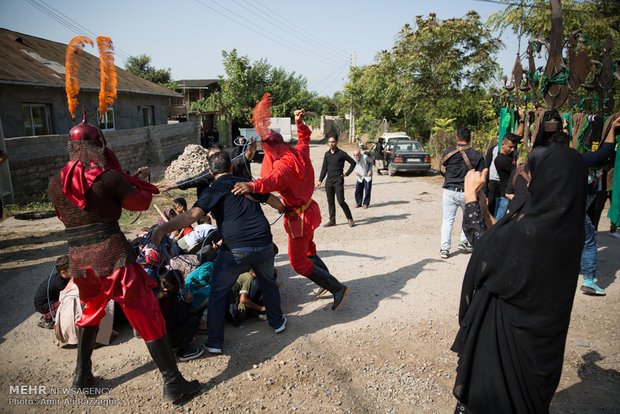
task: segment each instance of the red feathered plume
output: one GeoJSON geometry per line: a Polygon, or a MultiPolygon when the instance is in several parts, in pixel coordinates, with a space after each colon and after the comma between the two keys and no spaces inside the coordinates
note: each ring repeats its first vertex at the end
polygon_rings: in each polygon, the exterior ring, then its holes
{"type": "Polygon", "coordinates": [[[255,129],[258,134],[262,139],[266,137],[269,127],[271,123],[270,119],[271,115],[271,107],[272,101],[271,97],[269,93],[265,93],[263,97],[260,102],[256,106],[252,117],[252,121],[255,129]]]}
{"type": "Polygon", "coordinates": [[[109,37],[101,36],[97,38],[97,42],[100,58],[100,82],[99,105],[100,118],[106,113],[109,107],[113,106],[114,101],[117,96],[117,78],[116,69],[114,63],[114,48],[111,40],[109,37]]]}
{"type": "Polygon", "coordinates": [[[68,105],[72,118],[75,118],[75,110],[78,104],[77,97],[80,89],[78,77],[79,65],[79,57],[86,43],[87,43],[93,46],[93,43],[91,39],[85,36],[78,36],[73,38],[67,47],[66,52],[65,76],[66,90],[68,105]]]}

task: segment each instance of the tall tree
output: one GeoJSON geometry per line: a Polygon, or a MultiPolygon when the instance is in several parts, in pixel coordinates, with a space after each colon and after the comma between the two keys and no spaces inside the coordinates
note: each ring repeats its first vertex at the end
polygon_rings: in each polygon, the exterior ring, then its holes
{"type": "MultiPolygon", "coordinates": [[[[616,0],[562,0],[563,30],[565,36],[578,29],[582,29],[594,43],[601,45],[609,35],[616,45],[620,45],[620,3],[616,0]]],[[[489,16],[487,23],[491,29],[500,31],[509,30],[518,35],[522,35],[528,40],[532,38],[542,38],[548,41],[551,27],[550,6],[548,0],[524,0],[517,3],[511,0],[499,0],[507,5],[505,9],[489,16]]]]}
{"type": "Polygon", "coordinates": [[[464,91],[476,92],[484,87],[485,83],[499,72],[495,56],[501,45],[501,41],[492,35],[490,30],[486,28],[475,11],[471,11],[461,18],[439,20],[434,13],[427,17],[417,16],[413,25],[406,24],[397,35],[393,49],[380,52],[375,59],[375,64],[369,67],[352,71],[347,89],[348,94],[356,101],[356,97],[373,98],[374,110],[382,112],[384,117],[389,110],[402,119],[404,128],[409,131],[413,120],[418,124],[421,120],[425,120],[424,130],[430,131],[435,117],[454,118],[454,114],[439,114],[441,100],[453,99],[464,91]]]}
{"type": "Polygon", "coordinates": [[[171,83],[171,69],[156,69],[151,63],[151,57],[145,54],[143,54],[136,56],[130,56],[125,63],[125,70],[152,82],[164,85],[171,83]]]}
{"type": "Polygon", "coordinates": [[[203,102],[199,104],[201,109],[223,111],[230,114],[235,127],[242,127],[251,125],[252,110],[266,92],[270,92],[273,101],[272,116],[277,117],[292,116],[294,109],[304,107],[311,110],[319,106],[313,102],[316,95],[307,90],[307,82],[304,77],[293,72],[289,73],[281,67],[273,67],[264,59],[251,62],[247,56],[239,56],[237,50],[228,51],[222,51],[223,63],[226,75],[220,77],[220,90],[212,94],[203,102]]]}

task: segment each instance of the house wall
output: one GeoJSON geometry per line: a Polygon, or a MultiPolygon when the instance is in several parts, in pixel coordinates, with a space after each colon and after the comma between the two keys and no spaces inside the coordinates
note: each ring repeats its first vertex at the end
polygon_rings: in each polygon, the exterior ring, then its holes
{"type": "MultiPolygon", "coordinates": [[[[61,134],[67,133],[71,128],[73,124],[68,108],[65,89],[57,87],[35,87],[0,84],[0,113],[5,137],[20,137],[25,135],[24,122],[22,108],[22,103],[39,103],[51,105],[52,128],[54,133],[61,134]]],[[[115,124],[115,129],[120,130],[144,127],[142,107],[152,106],[154,110],[154,125],[160,125],[167,124],[167,107],[169,103],[169,97],[161,95],[119,92],[114,104],[115,124]]],[[[88,118],[91,123],[96,124],[95,116],[98,106],[98,92],[81,90],[78,99],[78,106],[76,110],[77,122],[81,121],[81,112],[83,107],[87,108],[89,114],[88,118]]]]}
{"type": "MultiPolygon", "coordinates": [[[[104,132],[107,144],[115,153],[120,163],[125,170],[135,171],[138,167],[146,165],[152,166],[159,165],[164,165],[181,154],[187,145],[200,143],[200,125],[192,122],[185,122],[176,124],[155,126],[104,132]]],[[[45,193],[50,177],[58,173],[68,160],[67,149],[67,134],[66,134],[28,137],[19,137],[5,138],[5,142],[10,159],[11,178],[15,197],[19,198],[28,195],[45,193]]]]}

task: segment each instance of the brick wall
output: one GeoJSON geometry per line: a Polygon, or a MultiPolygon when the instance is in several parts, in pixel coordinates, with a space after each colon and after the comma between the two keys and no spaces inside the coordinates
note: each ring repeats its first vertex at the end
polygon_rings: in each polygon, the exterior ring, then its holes
{"type": "MultiPolygon", "coordinates": [[[[108,145],[115,153],[123,169],[133,171],[143,165],[156,166],[165,165],[182,153],[187,144],[200,144],[200,126],[192,122],[181,123],[103,132],[108,145]]],[[[10,156],[10,163],[11,177],[15,198],[19,199],[31,195],[43,194],[46,190],[50,177],[58,173],[68,160],[67,149],[67,134],[42,136],[5,138],[7,152],[10,156]]]]}

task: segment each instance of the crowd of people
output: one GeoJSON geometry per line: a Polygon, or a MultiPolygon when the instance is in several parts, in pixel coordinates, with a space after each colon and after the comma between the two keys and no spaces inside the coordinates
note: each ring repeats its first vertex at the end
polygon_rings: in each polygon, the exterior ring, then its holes
{"type": "MultiPolygon", "coordinates": [[[[71,311],[73,334],[61,334],[62,343],[77,343],[77,361],[73,387],[89,387],[93,381],[90,360],[95,343],[107,343],[97,335],[116,304],[145,343],[164,379],[164,399],[173,401],[201,390],[198,381],[186,381],[177,368],[177,361],[189,361],[207,353],[222,354],[226,320],[237,326],[251,316],[265,320],[277,335],[286,329],[287,320],[282,310],[271,226],[260,207],[265,203],[280,212],[288,239],[288,255],[292,270],[319,285],[318,296],[331,292],[334,312],[341,306],[350,290],[333,275],[318,255],[313,233],[322,221],[319,205],[312,199],[315,188],[325,187],[329,218],[324,227],[336,226],[335,199],[342,209],[350,227],[356,225],[344,196],[344,177],[355,173],[355,207],[369,208],[375,160],[356,147],[352,157],[338,147],[338,134],[330,134],[317,183],[309,152],[310,129],[304,123],[305,110],[297,110],[294,115],[299,137],[296,147],[286,144],[280,134],[270,129],[261,139],[265,154],[259,179],[253,179],[249,163],[256,152],[256,142],[239,141],[242,146],[231,153],[214,144],[208,152],[208,169],[191,179],[158,189],[146,181],[148,168],[140,168],[134,177],[125,174],[97,130],[84,121],[70,132],[69,163],[50,181],[49,195],[66,229],[70,252],[57,260],[54,273],[39,286],[34,308],[42,314],[39,326],[51,329],[61,319],[58,312],[65,300],[78,294],[82,305],[71,311]],[[149,208],[153,193],[196,188],[197,201],[190,208],[184,198],[170,199],[172,207],[161,213],[160,221],[128,243],[118,225],[121,209],[138,211],[149,208]],[[203,345],[197,343],[196,335],[208,336],[203,345]]],[[[545,412],[559,381],[567,330],[579,271],[583,273],[582,291],[590,296],[606,294],[596,283],[597,247],[595,230],[601,213],[593,206],[601,190],[610,186],[602,180],[608,175],[592,169],[605,163],[615,154],[615,137],[620,127],[618,113],[608,119],[598,146],[582,154],[569,147],[568,125],[556,111],[544,112],[526,160],[518,160],[518,146],[523,138],[523,122],[501,136],[484,156],[471,146],[471,130],[462,127],[456,133],[456,146],[445,150],[440,162],[444,176],[440,258],[450,258],[452,229],[459,207],[464,215],[458,248],[472,254],[463,282],[459,316],[460,329],[452,348],[459,356],[454,393],[458,400],[457,412],[545,412]],[[514,250],[520,253],[508,261],[502,252],[514,250]]]]}
{"type": "MultiPolygon", "coordinates": [[[[614,154],[617,136],[620,131],[620,114],[611,115],[595,140],[601,144],[581,154],[570,147],[569,126],[557,112],[549,111],[543,114],[526,161],[520,164],[510,155],[521,140],[519,135],[505,133],[494,163],[499,179],[499,193],[495,194],[495,218],[489,214],[487,197],[481,197],[484,187],[489,192],[488,166],[468,162],[466,130],[457,131],[457,148],[447,150],[442,161],[447,171],[444,186],[444,223],[453,217],[457,206],[463,209],[463,235],[474,247],[463,281],[459,314],[459,331],[452,347],[459,357],[454,392],[458,402],[454,413],[527,412],[547,412],[560,379],[567,333],[579,272],[583,274],[582,291],[589,295],[604,295],[605,291],[596,284],[597,248],[594,227],[587,212],[601,187],[600,174],[593,173],[592,169],[605,164],[614,154]],[[458,201],[454,202],[445,194],[455,176],[459,178],[458,201]],[[464,156],[456,158],[460,166],[448,163],[452,156],[459,152],[464,156]],[[508,193],[506,181],[512,182],[512,190],[508,193]],[[506,207],[502,197],[509,199],[511,203],[506,207]],[[516,179],[521,178],[523,183],[516,185],[516,179]],[[519,252],[507,256],[505,252],[519,252]]],[[[482,159],[477,152],[475,160],[482,159]]],[[[440,253],[444,257],[443,244],[440,253]]]]}

